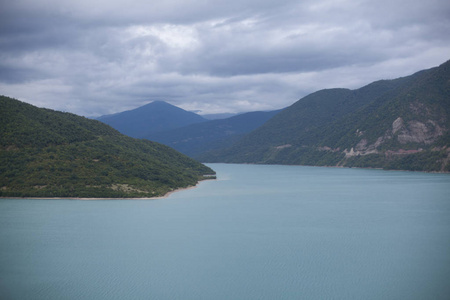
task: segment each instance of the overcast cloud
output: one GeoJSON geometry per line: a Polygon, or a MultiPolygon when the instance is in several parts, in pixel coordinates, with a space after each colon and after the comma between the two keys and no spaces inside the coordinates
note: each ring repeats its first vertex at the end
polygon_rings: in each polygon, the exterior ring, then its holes
{"type": "Polygon", "coordinates": [[[197,110],[203,113],[235,112],[276,109],[288,106],[304,96],[319,89],[337,87],[357,88],[379,79],[390,79],[408,75],[420,70],[436,66],[450,59],[450,2],[446,0],[421,1],[417,0],[313,0],[309,1],[271,0],[166,0],[162,1],[150,0],[2,0],[0,4],[0,93],[38,106],[67,111],[86,116],[97,116],[131,109],[155,100],[163,100],[188,110],[197,110]]]}

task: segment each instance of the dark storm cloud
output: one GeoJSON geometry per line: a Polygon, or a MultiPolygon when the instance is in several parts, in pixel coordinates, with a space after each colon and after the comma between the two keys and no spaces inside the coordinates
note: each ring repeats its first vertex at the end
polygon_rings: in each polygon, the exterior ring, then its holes
{"type": "Polygon", "coordinates": [[[28,68],[23,68],[17,65],[11,66],[5,65],[0,63],[0,80],[8,84],[23,83],[39,79],[45,78],[46,74],[39,72],[39,70],[28,68]]]}
{"type": "Polygon", "coordinates": [[[37,105],[88,115],[97,115],[116,112],[142,105],[153,100],[165,100],[188,109],[210,112],[274,109],[289,105],[306,94],[322,88],[337,87],[357,88],[374,80],[408,75],[418,70],[435,66],[449,59],[450,4],[443,0],[419,1],[353,1],[339,0],[293,1],[230,0],[224,1],[177,0],[161,1],[99,1],[15,0],[0,3],[0,93],[21,99],[37,105]]]}

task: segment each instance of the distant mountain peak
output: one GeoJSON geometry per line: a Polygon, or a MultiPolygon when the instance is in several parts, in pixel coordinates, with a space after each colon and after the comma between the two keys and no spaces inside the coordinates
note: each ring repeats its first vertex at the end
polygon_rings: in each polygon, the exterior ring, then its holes
{"type": "Polygon", "coordinates": [[[179,108],[167,102],[162,100],[157,100],[150,102],[140,107],[134,109],[138,109],[144,107],[174,107],[179,108]]]}
{"type": "Polygon", "coordinates": [[[155,100],[147,104],[164,104],[173,106],[175,106],[165,101],[161,100],[155,100]]]}
{"type": "Polygon", "coordinates": [[[142,138],[152,133],[164,131],[206,121],[206,119],[192,112],[187,111],[181,108],[164,101],[157,100],[134,109],[111,115],[102,116],[97,119],[111,126],[120,132],[129,136],[137,138],[142,138]]]}

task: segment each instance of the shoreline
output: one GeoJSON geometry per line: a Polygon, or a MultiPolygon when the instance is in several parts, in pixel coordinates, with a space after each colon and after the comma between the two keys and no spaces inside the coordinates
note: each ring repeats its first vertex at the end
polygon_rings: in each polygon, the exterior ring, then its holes
{"type": "Polygon", "coordinates": [[[197,185],[184,188],[180,188],[167,192],[165,195],[153,197],[141,197],[119,198],[94,198],[72,197],[0,197],[0,199],[12,199],[21,200],[19,199],[28,200],[26,199],[35,200],[79,200],[84,201],[107,200],[156,200],[165,199],[171,196],[172,194],[186,190],[197,188],[200,182],[197,185]]]}
{"type": "Polygon", "coordinates": [[[396,169],[388,169],[372,167],[357,167],[353,166],[331,165],[316,165],[294,164],[278,164],[256,163],[239,163],[217,162],[212,162],[208,163],[209,162],[203,164],[217,164],[240,165],[264,165],[268,166],[272,165],[277,166],[298,166],[307,167],[330,168],[337,168],[350,169],[355,168],[353,169],[370,170],[393,171],[406,172],[427,173],[430,174],[450,174],[450,171],[430,171],[418,170],[396,169]]]}

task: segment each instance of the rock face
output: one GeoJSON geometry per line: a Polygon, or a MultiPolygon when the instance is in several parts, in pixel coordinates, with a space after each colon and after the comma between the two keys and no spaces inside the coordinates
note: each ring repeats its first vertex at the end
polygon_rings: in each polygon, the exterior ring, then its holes
{"type": "Polygon", "coordinates": [[[400,117],[399,117],[393,122],[392,127],[392,133],[394,134],[398,132],[403,126],[404,128],[404,123],[402,118],[400,117]]]}
{"type": "MultiPolygon", "coordinates": [[[[378,137],[376,141],[372,144],[368,144],[368,140],[364,138],[359,141],[356,145],[349,150],[344,150],[345,157],[350,157],[360,155],[377,154],[382,152],[378,149],[389,140],[396,139],[401,145],[412,144],[423,144],[428,145],[433,143],[447,132],[447,128],[439,126],[434,120],[429,120],[425,123],[415,120],[410,121],[405,124],[404,120],[399,116],[392,124],[392,129],[387,131],[383,136],[378,137]]],[[[412,150],[404,153],[412,153],[421,152],[412,150]]],[[[363,135],[361,131],[357,131],[358,136],[363,135]]]]}
{"type": "Polygon", "coordinates": [[[429,120],[425,123],[414,120],[404,124],[403,120],[399,117],[394,121],[392,133],[394,134],[398,132],[397,140],[402,144],[413,143],[418,143],[431,144],[435,142],[439,137],[443,135],[446,130],[445,128],[441,128],[435,121],[429,120]]]}
{"type": "Polygon", "coordinates": [[[377,139],[375,143],[368,145],[368,141],[366,139],[362,139],[356,146],[351,148],[349,151],[346,148],[343,152],[347,158],[348,157],[349,157],[361,155],[376,154],[380,152],[376,149],[383,143],[385,137],[381,137],[377,139]]]}

